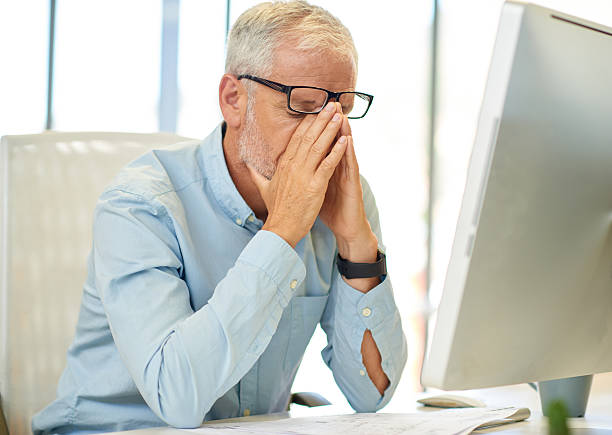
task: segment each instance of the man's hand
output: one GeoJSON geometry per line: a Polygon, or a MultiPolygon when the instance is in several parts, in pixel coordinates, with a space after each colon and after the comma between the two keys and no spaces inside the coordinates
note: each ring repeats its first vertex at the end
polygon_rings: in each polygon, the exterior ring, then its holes
{"type": "Polygon", "coordinates": [[[275,232],[294,248],[297,244],[310,230],[321,209],[330,179],[346,151],[348,142],[345,136],[337,137],[343,123],[343,118],[336,103],[330,103],[317,115],[308,115],[301,121],[289,142],[286,149],[279,159],[276,170],[271,180],[268,180],[253,168],[248,166],[253,181],[257,187],[266,205],[268,216],[262,229],[275,232]]]}
{"type": "MultiPolygon", "coordinates": [[[[310,114],[304,118],[291,138],[285,151],[281,156],[272,179],[268,180],[248,165],[250,174],[266,205],[268,216],[262,229],[275,232],[293,247],[309,232],[318,214],[336,237],[340,256],[354,262],[374,262],[377,254],[377,240],[371,229],[365,213],[358,167],[347,118],[341,114],[340,104],[331,103],[316,116],[310,114]]],[[[382,396],[390,381],[382,369],[380,353],[370,331],[365,330],[361,350],[363,361],[369,376],[382,396]]],[[[365,293],[379,283],[378,277],[360,279],[344,280],[357,289],[365,293]]]]}
{"type": "Polygon", "coordinates": [[[343,116],[342,126],[338,134],[348,138],[348,145],[343,157],[330,180],[325,199],[319,215],[323,221],[332,231],[336,238],[340,255],[351,262],[359,262],[368,263],[376,261],[378,242],[368,222],[363,201],[363,193],[359,175],[359,168],[353,144],[353,140],[347,117],[343,116]]]}
{"type": "MultiPolygon", "coordinates": [[[[375,262],[378,249],[378,242],[368,222],[363,201],[363,195],[358,166],[348,119],[344,115],[342,126],[338,134],[348,138],[348,146],[341,161],[336,168],[330,180],[324,203],[321,209],[320,217],[336,236],[339,254],[344,258],[354,262],[375,262]]],[[[361,348],[362,360],[366,368],[368,375],[382,396],[390,383],[389,379],[382,368],[382,360],[380,352],[370,330],[366,329],[363,335],[361,348]]],[[[380,283],[379,277],[349,279],[342,277],[348,284],[355,289],[365,293],[380,283]]]]}

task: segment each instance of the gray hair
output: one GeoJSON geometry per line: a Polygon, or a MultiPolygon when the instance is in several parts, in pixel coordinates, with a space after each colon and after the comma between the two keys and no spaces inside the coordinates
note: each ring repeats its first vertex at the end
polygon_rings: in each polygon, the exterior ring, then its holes
{"type": "Polygon", "coordinates": [[[278,1],[261,3],[249,9],[239,16],[232,28],[228,38],[225,72],[233,75],[249,74],[266,76],[270,74],[276,51],[282,42],[290,41],[298,50],[331,51],[354,62],[356,69],[358,57],[356,49],[349,30],[334,16],[324,9],[301,0],[296,1],[278,1]]]}

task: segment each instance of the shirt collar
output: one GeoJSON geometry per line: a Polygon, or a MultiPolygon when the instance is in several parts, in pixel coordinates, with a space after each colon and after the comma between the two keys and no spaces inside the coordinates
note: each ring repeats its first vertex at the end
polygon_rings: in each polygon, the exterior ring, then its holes
{"type": "Polygon", "coordinates": [[[202,151],[202,165],[212,192],[217,202],[228,217],[236,224],[243,227],[251,227],[256,231],[262,227],[263,222],[256,218],[252,210],[247,204],[238,191],[232,180],[227,167],[224,154],[222,141],[225,127],[225,122],[221,122],[213,131],[202,143],[201,147],[202,151]]]}

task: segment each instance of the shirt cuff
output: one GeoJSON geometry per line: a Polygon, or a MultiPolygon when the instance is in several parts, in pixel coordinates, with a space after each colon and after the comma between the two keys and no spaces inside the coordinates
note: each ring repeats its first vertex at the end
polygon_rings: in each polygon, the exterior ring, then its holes
{"type": "Polygon", "coordinates": [[[261,269],[276,285],[279,291],[280,298],[280,302],[283,308],[287,306],[295,291],[305,279],[306,273],[306,269],[302,260],[297,253],[286,241],[276,234],[272,232],[264,230],[260,230],[245,247],[242,252],[237,261],[239,261],[261,269]]]}
{"type": "Polygon", "coordinates": [[[360,319],[365,329],[369,329],[373,331],[379,327],[385,322],[397,311],[389,279],[385,276],[380,284],[365,293],[355,289],[345,282],[339,273],[337,276],[337,286],[339,293],[338,299],[343,301],[342,305],[338,307],[342,318],[354,318],[356,314],[360,319]]]}
{"type": "Polygon", "coordinates": [[[370,330],[380,352],[382,360],[382,369],[389,378],[391,383],[389,390],[393,390],[397,384],[401,370],[397,371],[401,363],[395,360],[400,359],[401,355],[397,355],[398,346],[403,346],[404,340],[400,316],[395,303],[390,279],[386,275],[380,284],[370,290],[365,294],[351,287],[338,275],[337,288],[339,292],[338,299],[344,302],[338,306],[339,319],[343,325],[352,325],[352,337],[358,345],[354,350],[354,358],[362,365],[360,348],[365,329],[370,330]]]}

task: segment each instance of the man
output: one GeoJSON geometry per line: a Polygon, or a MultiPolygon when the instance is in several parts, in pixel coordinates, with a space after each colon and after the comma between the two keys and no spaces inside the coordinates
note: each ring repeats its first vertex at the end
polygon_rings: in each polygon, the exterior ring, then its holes
{"type": "Polygon", "coordinates": [[[372,193],[359,175],[348,118],[365,115],[372,97],[354,93],[358,58],[348,30],[325,10],[300,2],[255,5],[237,20],[229,37],[226,70],[219,87],[219,101],[224,121],[204,142],[180,144],[146,154],[122,170],[100,198],[95,214],[93,244],[77,330],[58,389],[58,399],[33,418],[34,433],[71,433],[121,430],[155,426],[197,427],[205,420],[286,410],[293,379],[310,338],[319,321],[329,340],[322,354],[344,394],[356,411],[375,411],[387,403],[397,385],[406,359],[405,339],[384,265],[378,217],[372,193]]]}

